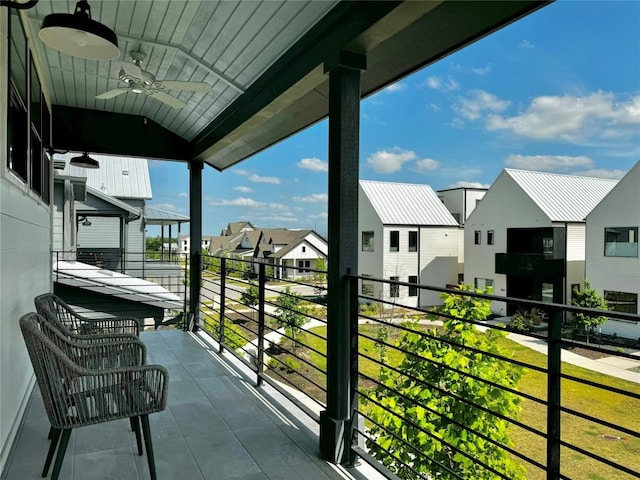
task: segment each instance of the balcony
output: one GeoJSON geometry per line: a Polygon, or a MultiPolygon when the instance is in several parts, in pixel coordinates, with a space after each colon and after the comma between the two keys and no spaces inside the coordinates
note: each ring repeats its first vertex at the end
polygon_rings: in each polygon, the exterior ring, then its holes
{"type": "Polygon", "coordinates": [[[495,273],[501,274],[523,276],[550,277],[560,277],[565,275],[565,265],[563,259],[554,259],[546,257],[544,254],[526,254],[504,253],[495,253],[495,273]]]}
{"type": "MultiPolygon", "coordinates": [[[[373,290],[361,295],[360,277],[350,275],[349,304],[362,305],[350,318],[350,349],[346,359],[353,376],[343,387],[354,400],[348,425],[348,458],[360,460],[358,468],[346,468],[325,462],[320,456],[323,414],[333,400],[331,386],[337,375],[326,340],[330,325],[325,302],[325,272],[310,269],[302,281],[284,282],[272,277],[267,264],[204,255],[199,316],[188,324],[194,331],[171,330],[142,333],[149,350],[149,362],[162,364],[170,371],[169,409],[150,417],[159,478],[274,479],[381,478],[428,479],[425,466],[432,472],[446,472],[445,478],[470,478],[469,465],[474,469],[473,478],[584,478],[585,472],[612,480],[640,477],[640,462],[634,452],[640,445],[640,426],[634,413],[640,408],[640,344],[615,342],[592,335],[590,344],[553,321],[548,331],[514,332],[504,329],[507,319],[481,320],[473,313],[460,319],[429,307],[409,308],[402,304],[410,289],[457,294],[463,302],[516,302],[529,308],[595,315],[597,311],[372,278],[373,290]],[[456,460],[445,466],[435,452],[448,450],[456,460]],[[460,355],[466,355],[483,368],[470,369],[460,355]],[[506,412],[494,398],[505,398],[514,408],[506,412]],[[465,447],[470,438],[480,439],[481,449],[465,447]],[[452,408],[447,412],[438,408],[437,396],[452,408]],[[486,432],[483,425],[496,423],[501,431],[486,432]],[[431,422],[451,428],[447,433],[430,427],[431,422]],[[516,466],[512,472],[502,469],[502,461],[516,466]],[[444,335],[449,321],[457,333],[444,335]],[[500,460],[496,463],[484,454],[489,451],[500,460]],[[430,392],[423,398],[414,397],[415,392],[430,392]],[[429,345],[429,351],[413,347],[429,345]],[[431,379],[427,369],[438,373],[431,379]]],[[[125,421],[98,427],[85,427],[74,432],[63,472],[64,478],[147,478],[146,458],[135,455],[134,437],[125,421]]],[[[37,391],[33,396],[8,472],[7,480],[37,478],[46,452],[48,423],[37,391]]],[[[640,322],[640,316],[608,312],[609,317],[640,322]]]]}

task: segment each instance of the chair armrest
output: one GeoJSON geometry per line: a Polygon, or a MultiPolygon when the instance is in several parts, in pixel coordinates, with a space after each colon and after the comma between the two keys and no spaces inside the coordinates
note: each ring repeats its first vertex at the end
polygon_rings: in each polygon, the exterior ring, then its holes
{"type": "Polygon", "coordinates": [[[78,320],[78,328],[76,329],[76,333],[81,335],[85,334],[108,333],[125,333],[139,336],[139,331],[140,329],[138,320],[133,318],[119,317],[91,319],[75,314],[78,320]]]}

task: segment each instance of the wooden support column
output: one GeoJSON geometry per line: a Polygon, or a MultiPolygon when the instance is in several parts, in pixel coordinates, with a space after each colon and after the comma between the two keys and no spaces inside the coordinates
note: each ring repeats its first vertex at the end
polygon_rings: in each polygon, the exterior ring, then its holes
{"type": "Polygon", "coordinates": [[[190,175],[190,233],[189,290],[190,294],[189,299],[189,311],[191,315],[190,319],[193,319],[192,330],[197,332],[200,307],[201,277],[201,255],[202,233],[202,177],[203,163],[194,161],[191,161],[189,165],[190,175]]]}
{"type": "Polygon", "coordinates": [[[325,63],[325,71],[330,75],[329,100],[329,128],[328,243],[327,368],[327,409],[320,414],[320,450],[326,459],[335,463],[345,463],[349,461],[352,367],[351,322],[358,320],[352,314],[348,274],[358,274],[358,193],[360,86],[361,70],[366,67],[366,55],[345,51],[341,51],[325,63]]]}

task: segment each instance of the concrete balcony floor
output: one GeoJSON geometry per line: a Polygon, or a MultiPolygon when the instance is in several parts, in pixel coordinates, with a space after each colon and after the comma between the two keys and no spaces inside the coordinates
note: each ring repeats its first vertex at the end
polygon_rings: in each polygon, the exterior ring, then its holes
{"type": "MultiPolygon", "coordinates": [[[[164,412],[149,415],[159,480],[235,479],[240,480],[289,480],[368,479],[379,478],[376,472],[366,465],[348,470],[331,465],[320,458],[318,448],[318,425],[268,385],[255,389],[255,375],[228,354],[218,356],[214,347],[195,335],[176,330],[141,333],[141,338],[148,347],[148,363],[160,363],[169,370],[170,378],[168,407],[164,412]]],[[[60,477],[61,480],[87,480],[104,479],[133,480],[149,478],[146,454],[137,456],[134,435],[126,419],[73,430],[60,477]]],[[[49,444],[47,437],[49,425],[40,394],[36,386],[4,480],[39,480],[49,444]]]]}

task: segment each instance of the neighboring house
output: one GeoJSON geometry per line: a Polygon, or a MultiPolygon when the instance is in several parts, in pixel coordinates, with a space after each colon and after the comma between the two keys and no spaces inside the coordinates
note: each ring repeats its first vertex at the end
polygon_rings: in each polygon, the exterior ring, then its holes
{"type": "Polygon", "coordinates": [[[316,269],[316,263],[320,258],[326,262],[328,253],[328,245],[325,239],[313,230],[265,229],[261,229],[261,234],[256,240],[256,249],[254,255],[255,259],[274,266],[274,277],[293,280],[315,275],[310,269],[316,269]]]}
{"type": "MultiPolygon", "coordinates": [[[[616,184],[615,180],[508,169],[504,169],[466,221],[464,233],[464,245],[465,253],[464,282],[479,288],[491,285],[497,295],[555,303],[566,303],[570,298],[572,286],[581,284],[585,277],[585,218],[616,184]]],[[[492,308],[496,314],[512,315],[518,306],[510,304],[507,312],[503,303],[495,302],[492,308]]]]}
{"type": "Polygon", "coordinates": [[[484,196],[488,189],[484,188],[460,187],[436,191],[439,198],[445,206],[460,225],[464,225],[466,220],[475,208],[478,203],[484,196]]]}
{"type": "MultiPolygon", "coordinates": [[[[462,229],[429,185],[365,181],[360,181],[358,224],[360,235],[358,265],[360,275],[368,276],[441,287],[458,283],[461,270],[460,251],[462,229]]],[[[360,293],[409,306],[427,306],[441,303],[438,293],[423,291],[417,288],[384,285],[383,291],[374,287],[374,282],[362,281],[360,293]]]]}
{"type": "MultiPolygon", "coordinates": [[[[638,244],[638,238],[640,227],[640,163],[639,161],[586,217],[586,277],[607,301],[611,310],[628,313],[637,314],[640,310],[638,303],[640,295],[640,260],[638,244]]],[[[640,322],[616,320],[611,319],[601,326],[601,332],[636,339],[640,338],[640,322]]]]}
{"type": "Polygon", "coordinates": [[[112,270],[133,269],[143,261],[145,246],[145,223],[144,214],[145,202],[152,198],[147,159],[99,155],[92,156],[101,163],[99,169],[88,169],[71,166],[68,161],[74,154],[58,155],[55,161],[53,216],[54,251],[76,251],[78,260],[88,263],[106,267],[112,270]],[[86,195],[80,198],[72,197],[68,188],[70,184],[79,184],[82,178],[86,179],[86,195]]]}
{"type": "Polygon", "coordinates": [[[244,221],[242,222],[230,222],[225,229],[223,228],[220,235],[223,236],[236,236],[244,232],[253,231],[257,229],[250,223],[252,222],[244,221]]]}

